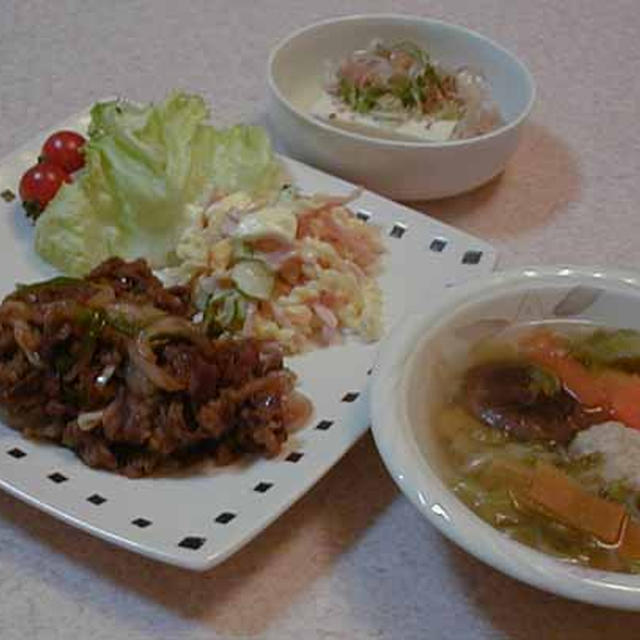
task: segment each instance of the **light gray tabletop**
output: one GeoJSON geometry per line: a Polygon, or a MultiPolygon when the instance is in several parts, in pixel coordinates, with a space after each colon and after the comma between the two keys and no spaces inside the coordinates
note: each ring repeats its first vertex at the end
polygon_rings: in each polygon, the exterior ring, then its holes
{"type": "MultiPolygon", "coordinates": [[[[394,10],[458,22],[497,40],[526,60],[536,79],[540,95],[519,149],[504,176],[472,194],[419,207],[494,243],[501,252],[500,267],[533,262],[568,262],[640,267],[640,129],[637,118],[640,101],[640,15],[637,0],[535,0],[398,0],[392,4],[378,0],[160,1],[128,2],[3,0],[0,9],[0,156],[62,119],[104,96],[118,94],[141,100],[158,99],[175,86],[201,93],[211,102],[216,122],[262,121],[265,104],[265,63],[269,48],[290,30],[321,18],[350,13],[394,10]]],[[[367,434],[311,492],[251,544],[221,566],[205,574],[195,574],[148,561],[85,535],[0,493],[0,639],[204,639],[234,637],[353,639],[366,638],[493,638],[585,640],[640,637],[640,616],[573,603],[529,588],[490,569],[451,545],[396,491],[367,434]]]]}

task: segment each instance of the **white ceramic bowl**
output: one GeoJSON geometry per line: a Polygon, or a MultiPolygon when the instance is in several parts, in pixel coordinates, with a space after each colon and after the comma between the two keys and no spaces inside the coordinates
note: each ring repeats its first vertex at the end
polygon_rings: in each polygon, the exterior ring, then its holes
{"type": "Polygon", "coordinates": [[[640,576],[594,570],[566,563],[512,540],[480,519],[459,500],[442,480],[438,451],[430,427],[430,411],[443,397],[445,381],[458,366],[468,347],[480,338],[500,331],[509,325],[544,320],[585,320],[608,326],[640,329],[640,275],[616,271],[565,267],[561,268],[534,268],[500,273],[453,289],[428,314],[411,316],[393,330],[383,346],[375,369],[371,396],[372,428],[377,446],[393,478],[422,514],[452,540],[478,558],[513,577],[540,588],[571,598],[610,607],[640,610],[640,576]]]}
{"type": "Polygon", "coordinates": [[[535,91],[533,79],[523,63],[493,41],[467,29],[439,21],[404,15],[373,15],[352,16],[323,21],[294,32],[273,49],[268,61],[269,121],[273,132],[293,157],[398,200],[434,199],[462,193],[483,184],[502,172],[517,146],[521,128],[533,104],[535,91]],[[491,86],[493,95],[500,107],[505,124],[497,130],[471,139],[435,143],[386,140],[345,131],[310,116],[309,109],[321,92],[327,60],[337,61],[356,50],[367,46],[374,37],[393,41],[407,39],[424,44],[435,59],[454,67],[471,64],[482,70],[491,86]]]}

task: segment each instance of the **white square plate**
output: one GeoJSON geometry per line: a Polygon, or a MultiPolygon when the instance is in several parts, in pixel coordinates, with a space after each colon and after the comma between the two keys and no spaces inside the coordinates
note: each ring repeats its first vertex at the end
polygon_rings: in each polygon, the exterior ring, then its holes
{"type": "MultiPolygon", "coordinates": [[[[299,387],[313,401],[314,413],[307,426],[292,434],[282,454],[274,460],[256,459],[232,467],[218,468],[203,466],[170,477],[131,479],[85,466],[72,452],[58,446],[31,441],[0,423],[0,486],[13,495],[69,523],[109,541],[158,560],[199,571],[210,568],[243,546],[291,505],[327,472],[369,427],[368,376],[377,347],[350,340],[344,344],[288,359],[287,365],[299,375],[299,387]]],[[[384,231],[388,251],[380,280],[384,296],[386,329],[411,310],[427,307],[447,286],[491,271],[497,255],[488,244],[428,217],[366,191],[350,207],[384,231]]],[[[53,269],[40,260],[33,250],[33,230],[17,199],[10,203],[0,201],[0,295],[7,295],[18,282],[29,282],[51,276],[53,269]]],[[[44,139],[52,131],[63,127],[85,132],[89,117],[87,110],[42,133],[0,163],[0,191],[10,187],[15,193],[21,175],[36,159],[44,139]]],[[[295,183],[305,191],[348,194],[354,186],[285,157],[295,183]]]]}

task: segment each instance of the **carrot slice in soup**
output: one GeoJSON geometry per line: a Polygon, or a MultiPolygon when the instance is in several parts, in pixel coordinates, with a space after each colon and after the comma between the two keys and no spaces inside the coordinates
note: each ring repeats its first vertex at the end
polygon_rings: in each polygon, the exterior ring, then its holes
{"type": "Polygon", "coordinates": [[[548,331],[542,330],[527,337],[522,343],[527,354],[537,363],[549,369],[557,375],[565,386],[576,398],[580,403],[590,407],[601,406],[609,406],[606,390],[597,377],[579,362],[568,355],[561,340],[548,331]]]}
{"type": "Polygon", "coordinates": [[[555,517],[569,525],[595,536],[608,544],[614,544],[619,540],[626,513],[622,505],[599,498],[589,493],[562,471],[547,463],[537,462],[528,496],[534,502],[555,517]]]}
{"type": "Polygon", "coordinates": [[[599,376],[601,382],[606,389],[610,407],[615,418],[626,425],[636,429],[640,429],[640,376],[628,374],[616,371],[609,370],[601,373],[599,376]]]}

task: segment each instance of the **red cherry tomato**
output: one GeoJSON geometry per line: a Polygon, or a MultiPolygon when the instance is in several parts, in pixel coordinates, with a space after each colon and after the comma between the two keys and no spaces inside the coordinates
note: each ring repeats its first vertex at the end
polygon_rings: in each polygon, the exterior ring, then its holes
{"type": "Polygon", "coordinates": [[[60,167],[50,162],[40,162],[24,172],[19,185],[19,193],[28,216],[36,219],[56,194],[63,182],[70,183],[72,180],[68,173],[60,167]]]}
{"type": "Polygon", "coordinates": [[[76,171],[84,166],[85,160],[82,149],[85,143],[85,138],[81,135],[73,131],[64,130],[53,133],[45,142],[41,151],[41,158],[46,161],[50,162],[59,166],[68,173],[76,171]]]}

